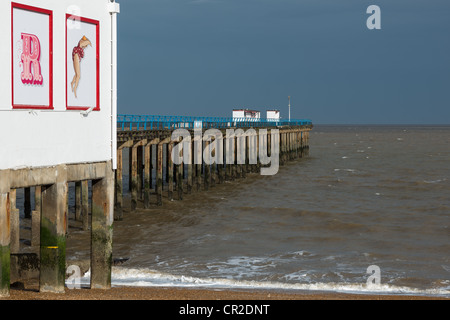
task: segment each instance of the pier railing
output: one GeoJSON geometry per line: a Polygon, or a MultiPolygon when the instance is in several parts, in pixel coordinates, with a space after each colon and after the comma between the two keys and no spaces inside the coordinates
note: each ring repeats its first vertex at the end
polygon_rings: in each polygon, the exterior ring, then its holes
{"type": "Polygon", "coordinates": [[[303,119],[293,119],[289,120],[285,119],[246,118],[220,117],[202,117],[180,116],[141,115],[117,115],[117,128],[122,131],[129,130],[156,130],[184,128],[188,129],[203,128],[201,129],[218,128],[216,129],[235,127],[233,128],[258,127],[270,127],[293,126],[307,126],[312,125],[311,120],[303,119]]]}

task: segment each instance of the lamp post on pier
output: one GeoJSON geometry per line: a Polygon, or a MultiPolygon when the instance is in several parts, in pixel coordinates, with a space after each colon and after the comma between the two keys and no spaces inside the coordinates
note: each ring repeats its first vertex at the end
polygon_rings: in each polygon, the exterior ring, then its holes
{"type": "Polygon", "coordinates": [[[291,107],[290,102],[290,96],[288,96],[289,104],[288,103],[289,111],[289,122],[291,118],[290,107],[291,107]]]}

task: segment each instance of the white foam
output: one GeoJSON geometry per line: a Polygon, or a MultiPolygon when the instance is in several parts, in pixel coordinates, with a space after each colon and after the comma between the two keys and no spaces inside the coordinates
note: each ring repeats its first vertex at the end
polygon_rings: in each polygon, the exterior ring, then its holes
{"type": "Polygon", "coordinates": [[[445,177],[444,179],[430,180],[425,180],[422,182],[429,184],[433,184],[443,182],[447,180],[445,177]]]}
{"type": "MultiPolygon", "coordinates": [[[[424,290],[387,284],[382,284],[378,285],[374,284],[358,283],[289,283],[265,281],[240,280],[221,278],[203,278],[165,273],[145,268],[140,269],[134,268],[113,267],[112,272],[112,286],[118,287],[122,286],[141,287],[186,287],[234,289],[261,289],[284,290],[315,291],[326,291],[348,293],[358,293],[415,295],[438,296],[450,297],[450,292],[449,288],[430,289],[424,290]]],[[[89,285],[90,281],[90,273],[89,271],[81,278],[80,285],[89,285]]],[[[297,280],[308,278],[306,273],[297,276],[295,279],[293,275],[287,275],[286,278],[297,280]]]]}

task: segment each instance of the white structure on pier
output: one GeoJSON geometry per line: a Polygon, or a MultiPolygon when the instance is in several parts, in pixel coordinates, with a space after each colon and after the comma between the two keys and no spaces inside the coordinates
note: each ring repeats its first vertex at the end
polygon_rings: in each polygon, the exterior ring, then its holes
{"type": "Polygon", "coordinates": [[[278,110],[267,110],[267,114],[266,117],[268,121],[279,121],[280,119],[280,111],[278,110]]]}
{"type": "Polygon", "coordinates": [[[253,110],[247,109],[234,109],[233,112],[233,119],[241,119],[243,118],[248,119],[252,119],[256,121],[259,121],[260,117],[260,111],[253,110]]]}

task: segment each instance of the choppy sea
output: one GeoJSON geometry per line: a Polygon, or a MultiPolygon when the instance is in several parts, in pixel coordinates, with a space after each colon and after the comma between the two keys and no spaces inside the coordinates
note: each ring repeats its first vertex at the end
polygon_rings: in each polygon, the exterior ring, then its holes
{"type": "MultiPolygon", "coordinates": [[[[312,290],[341,292],[441,296],[450,296],[450,126],[322,126],[318,125],[311,131],[309,156],[281,166],[277,174],[272,176],[250,175],[244,179],[226,182],[201,192],[194,191],[182,200],[166,201],[162,207],[140,208],[134,212],[125,211],[123,220],[114,222],[113,257],[123,262],[113,267],[112,282],[114,286],[165,286],[291,290],[312,290]]],[[[75,228],[69,232],[67,247],[67,261],[90,257],[88,240],[84,240],[86,233],[75,228]]],[[[82,279],[82,283],[89,283],[89,271],[82,279]]],[[[126,178],[123,189],[127,189],[126,178]]]]}

